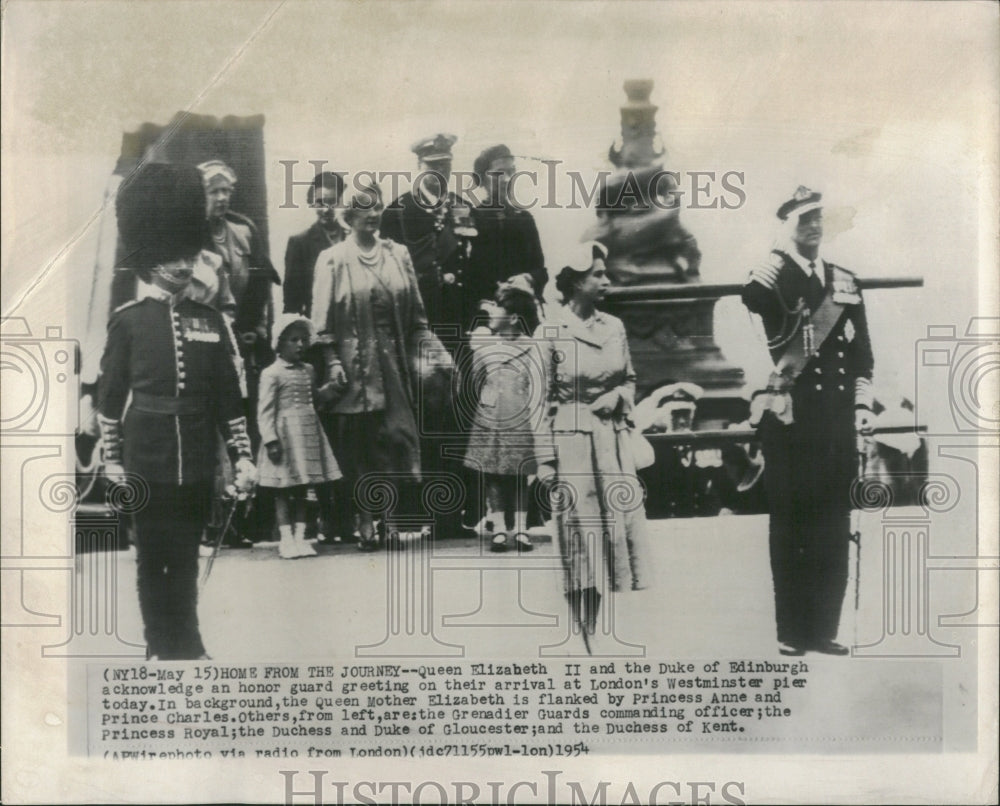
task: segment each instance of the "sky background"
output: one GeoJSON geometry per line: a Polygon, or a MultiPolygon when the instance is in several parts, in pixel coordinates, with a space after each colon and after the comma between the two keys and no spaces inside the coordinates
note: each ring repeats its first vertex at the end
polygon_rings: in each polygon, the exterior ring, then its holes
{"type": "MultiPolygon", "coordinates": [[[[219,116],[264,113],[272,259],[282,270],[285,242],[314,219],[299,190],[300,209],[282,209],[284,169],[279,160],[301,160],[301,179],[312,174],[307,160],[326,159],[335,170],[414,170],[411,141],[442,129],[458,135],[454,168],[467,171],[482,147],[505,141],[516,154],[559,161],[586,177],[609,168],[606,149],[619,133],[624,79],[643,77],[656,81],[652,96],[671,171],[743,171],[746,202],[739,210],[683,210],[682,221],[700,241],[704,282],[736,282],[766,254],[776,233],[774,211],[801,183],[822,191],[828,206],[824,255],[864,276],[923,275],[925,289],[871,292],[868,302],[881,384],[905,394],[913,386],[913,348],[930,322],[957,324],[961,332],[983,298],[980,283],[996,275],[997,82],[996,7],[986,3],[551,3],[169,2],[12,2],[5,6],[3,64],[3,312],[64,322],[75,336],[96,249],[98,216],[123,133],[146,121],[165,124],[180,110],[219,116]]],[[[586,209],[535,212],[550,268],[594,219],[586,209]]],[[[733,360],[744,364],[760,345],[748,343],[745,313],[730,299],[717,312],[717,338],[733,360]]],[[[541,164],[522,158],[518,167],[531,170],[541,164]]]]}

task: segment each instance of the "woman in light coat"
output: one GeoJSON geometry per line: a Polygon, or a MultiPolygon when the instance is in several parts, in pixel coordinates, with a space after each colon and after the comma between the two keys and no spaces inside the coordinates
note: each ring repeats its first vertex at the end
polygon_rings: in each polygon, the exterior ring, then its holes
{"type": "Polygon", "coordinates": [[[549,489],[565,571],[565,590],[574,618],[581,627],[588,647],[596,629],[603,591],[645,588],[648,578],[643,489],[635,473],[630,434],[636,380],[622,321],[596,309],[609,285],[604,262],[607,252],[600,243],[590,242],[577,265],[565,266],[555,280],[565,304],[552,307],[536,334],[548,383],[546,410],[537,434],[538,477],[549,489]]]}
{"type": "Polygon", "coordinates": [[[451,359],[438,339],[430,331],[408,249],[378,235],[383,204],[376,188],[356,192],[343,215],[352,232],[342,241],[319,255],[314,275],[312,321],[322,343],[328,371],[327,393],[337,395],[332,407],[336,433],[333,442],[339,465],[352,487],[366,474],[378,474],[378,484],[392,487],[354,496],[359,510],[360,547],[365,551],[377,547],[373,509],[387,510],[391,499],[399,500],[399,485],[421,479],[419,431],[416,418],[418,393],[426,400],[432,390],[448,388],[451,359]],[[384,509],[376,503],[387,495],[384,509]]]}

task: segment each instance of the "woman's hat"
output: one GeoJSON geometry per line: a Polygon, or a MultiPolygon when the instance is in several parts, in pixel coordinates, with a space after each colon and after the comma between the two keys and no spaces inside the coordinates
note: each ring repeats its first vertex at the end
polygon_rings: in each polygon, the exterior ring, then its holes
{"type": "Polygon", "coordinates": [[[225,182],[231,185],[235,185],[237,181],[236,173],[225,163],[220,160],[212,160],[201,163],[197,166],[202,175],[202,178],[206,188],[210,188],[214,185],[225,182]]]}
{"type": "Polygon", "coordinates": [[[592,269],[594,258],[599,257],[606,260],[608,256],[608,250],[601,242],[594,240],[589,240],[576,245],[566,256],[564,267],[578,273],[584,273],[592,269]]]}
{"type": "Polygon", "coordinates": [[[306,328],[311,338],[315,332],[311,320],[299,314],[291,313],[283,313],[276,318],[272,332],[272,348],[277,352],[281,338],[288,329],[295,325],[301,325],[306,328]]]}

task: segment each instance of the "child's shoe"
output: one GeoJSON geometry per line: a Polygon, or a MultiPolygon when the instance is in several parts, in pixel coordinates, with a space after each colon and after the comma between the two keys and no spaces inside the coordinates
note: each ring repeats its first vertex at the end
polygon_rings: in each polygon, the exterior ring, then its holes
{"type": "Polygon", "coordinates": [[[305,532],[306,524],[301,522],[295,524],[293,540],[296,552],[296,557],[306,557],[317,556],[317,552],[313,546],[305,540],[305,532]]]}
{"type": "Polygon", "coordinates": [[[279,556],[283,559],[293,559],[298,557],[298,547],[292,532],[291,526],[279,526],[280,540],[278,548],[279,556]]]}

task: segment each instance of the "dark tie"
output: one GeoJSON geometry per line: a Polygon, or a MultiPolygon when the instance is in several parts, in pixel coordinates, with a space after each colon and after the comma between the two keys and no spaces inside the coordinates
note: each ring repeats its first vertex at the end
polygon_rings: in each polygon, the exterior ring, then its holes
{"type": "Polygon", "coordinates": [[[816,269],[816,265],[815,261],[811,261],[809,265],[811,272],[808,283],[809,291],[809,307],[814,309],[820,305],[824,295],[824,290],[816,269]]]}

